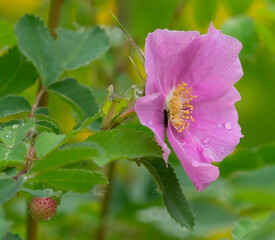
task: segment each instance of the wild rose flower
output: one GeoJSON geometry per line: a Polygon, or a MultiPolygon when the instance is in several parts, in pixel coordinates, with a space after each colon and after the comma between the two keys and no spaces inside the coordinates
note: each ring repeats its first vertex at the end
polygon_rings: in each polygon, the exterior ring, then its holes
{"type": "Polygon", "coordinates": [[[186,172],[198,191],[202,191],[213,181],[218,177],[219,173],[218,167],[212,165],[212,161],[220,161],[234,150],[242,136],[238,122],[238,115],[234,105],[240,99],[240,95],[233,85],[242,77],[243,73],[238,55],[243,45],[236,39],[223,34],[214,28],[211,23],[207,34],[203,35],[196,31],[179,31],[157,30],[147,36],[145,48],[145,66],[147,77],[145,95],[136,101],[135,110],[141,123],[153,131],[157,142],[162,147],[164,160],[167,162],[170,151],[165,142],[165,129],[169,142],[186,172]]]}

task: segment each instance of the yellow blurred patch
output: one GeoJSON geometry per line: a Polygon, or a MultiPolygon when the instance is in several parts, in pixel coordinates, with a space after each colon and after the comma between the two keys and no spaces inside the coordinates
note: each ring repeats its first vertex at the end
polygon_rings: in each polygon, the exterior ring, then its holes
{"type": "Polygon", "coordinates": [[[9,19],[9,18],[14,19],[18,18],[26,13],[32,13],[36,11],[41,5],[42,4],[42,0],[0,0],[0,15],[5,17],[9,19]]]}
{"type": "Polygon", "coordinates": [[[215,28],[220,29],[225,20],[229,18],[229,16],[224,6],[224,5],[219,2],[218,7],[218,9],[215,15],[215,18],[213,20],[213,24],[215,28]]]}
{"type": "Polygon", "coordinates": [[[105,5],[102,6],[97,15],[96,18],[97,23],[101,24],[105,24],[108,25],[113,23],[112,19],[109,14],[108,9],[110,9],[116,16],[117,12],[117,7],[116,0],[107,0],[105,4],[105,5]]]}
{"type": "Polygon", "coordinates": [[[262,9],[266,9],[266,2],[261,0],[256,1],[254,0],[253,4],[250,7],[247,12],[248,15],[253,17],[257,17],[257,15],[258,11],[262,9]]]}

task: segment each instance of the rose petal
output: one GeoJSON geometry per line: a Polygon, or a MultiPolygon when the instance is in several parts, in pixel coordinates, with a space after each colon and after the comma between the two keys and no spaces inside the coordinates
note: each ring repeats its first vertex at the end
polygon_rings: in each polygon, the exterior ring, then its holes
{"type": "Polygon", "coordinates": [[[187,56],[185,52],[190,43],[200,36],[199,32],[193,31],[186,32],[182,31],[177,31],[159,30],[159,29],[154,32],[149,34],[146,40],[145,51],[145,67],[147,75],[146,88],[146,95],[155,93],[161,90],[163,94],[168,95],[172,90],[175,83],[180,80],[182,81],[184,73],[189,66],[190,62],[186,60],[187,56]]]}
{"type": "Polygon", "coordinates": [[[150,95],[142,97],[138,99],[135,105],[135,110],[139,118],[142,125],[146,126],[152,130],[154,132],[156,140],[161,147],[162,147],[164,160],[167,162],[168,157],[170,153],[170,149],[167,146],[165,142],[165,136],[164,119],[163,112],[165,101],[164,95],[156,94],[154,95],[150,95]]]}
{"type": "Polygon", "coordinates": [[[167,130],[167,137],[173,149],[182,165],[188,176],[195,186],[197,191],[201,191],[210,185],[211,182],[218,178],[219,174],[219,171],[217,167],[212,165],[207,160],[207,156],[200,156],[200,152],[199,145],[193,140],[193,136],[189,133],[187,139],[183,138],[183,134],[177,132],[173,126],[169,123],[167,130]]]}
{"type": "Polygon", "coordinates": [[[233,152],[240,139],[243,135],[241,133],[241,129],[238,123],[238,114],[235,108],[234,103],[240,99],[240,95],[233,86],[230,91],[225,95],[221,98],[216,100],[204,102],[200,102],[194,105],[194,109],[193,116],[195,121],[191,123],[188,131],[196,140],[204,150],[204,153],[213,161],[220,161],[228,155],[233,152]]]}
{"type": "MultiPolygon", "coordinates": [[[[194,93],[195,95],[200,97],[201,101],[218,98],[222,96],[242,77],[243,73],[240,61],[239,60],[238,55],[242,47],[241,42],[234,38],[221,33],[221,31],[215,29],[211,23],[207,34],[201,36],[202,42],[198,53],[189,69],[188,75],[186,77],[185,81],[189,87],[193,87],[194,93]]],[[[195,99],[194,102],[199,101],[195,99]]]]}

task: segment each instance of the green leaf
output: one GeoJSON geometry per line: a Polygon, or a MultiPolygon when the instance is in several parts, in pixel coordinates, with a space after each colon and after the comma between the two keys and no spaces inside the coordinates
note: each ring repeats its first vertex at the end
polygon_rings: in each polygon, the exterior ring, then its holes
{"type": "Polygon", "coordinates": [[[30,112],[31,110],[31,106],[29,102],[23,97],[21,96],[10,95],[0,98],[0,118],[2,118],[11,115],[24,112],[30,112]]]}
{"type": "Polygon", "coordinates": [[[234,224],[234,227],[232,231],[232,235],[234,239],[235,240],[240,240],[244,237],[249,233],[258,228],[259,228],[260,224],[258,222],[254,222],[250,219],[249,218],[245,218],[240,220],[234,224]]]}
{"type": "Polygon", "coordinates": [[[25,119],[23,123],[19,125],[17,124],[12,125],[14,126],[9,126],[5,127],[1,132],[0,130],[0,138],[6,145],[11,146],[12,146],[25,138],[29,130],[34,127],[34,120],[32,119],[25,119]]]}
{"type": "Polygon", "coordinates": [[[50,85],[54,81],[62,74],[62,64],[61,59],[59,56],[58,49],[56,49],[54,41],[49,32],[49,31],[42,20],[32,15],[26,15],[21,17],[15,27],[15,34],[18,41],[18,45],[20,49],[33,63],[37,69],[41,77],[42,82],[46,86],[50,85]]]}
{"type": "Polygon", "coordinates": [[[57,94],[61,97],[72,106],[72,107],[78,114],[81,119],[89,117],[94,115],[98,110],[97,103],[96,105],[94,97],[92,94],[91,90],[87,87],[79,83],[75,79],[71,78],[67,78],[67,79],[57,82],[53,84],[49,87],[49,90],[57,94]]]}
{"type": "Polygon", "coordinates": [[[99,184],[105,184],[107,183],[106,179],[101,173],[76,169],[54,169],[54,170],[43,172],[33,178],[29,179],[30,181],[37,182],[44,182],[50,185],[59,189],[66,190],[74,191],[75,192],[84,193],[90,191],[93,187],[94,185],[99,184]]]}
{"type": "Polygon", "coordinates": [[[65,136],[63,135],[57,135],[53,133],[45,132],[42,133],[36,137],[35,142],[35,147],[36,153],[39,158],[42,158],[59,144],[61,143],[65,136]]]}
{"type": "Polygon", "coordinates": [[[0,204],[2,204],[12,198],[20,189],[23,183],[23,178],[20,178],[16,181],[13,179],[9,177],[2,177],[4,176],[0,177],[0,204]]]}
{"type": "Polygon", "coordinates": [[[146,157],[161,157],[162,155],[161,147],[148,135],[142,132],[129,129],[117,129],[113,130],[102,131],[94,134],[86,140],[97,143],[102,149],[104,153],[94,158],[95,163],[102,166],[111,161],[118,159],[132,159],[146,157]]]}
{"type": "Polygon", "coordinates": [[[50,34],[48,29],[42,20],[32,15],[26,15],[21,17],[15,28],[15,32],[20,50],[31,60],[36,67],[41,77],[42,82],[45,86],[49,86],[53,82],[58,79],[61,74],[67,69],[71,69],[86,65],[91,61],[103,54],[108,49],[109,45],[108,38],[106,32],[98,27],[84,32],[75,32],[70,30],[58,29],[59,37],[57,41],[54,41],[50,34]]]}
{"type": "Polygon", "coordinates": [[[0,97],[10,94],[19,93],[33,84],[37,78],[37,74],[36,70],[30,62],[27,62],[25,57],[21,54],[17,48],[13,48],[6,54],[0,58],[0,69],[1,73],[0,78],[0,97]]]}
{"type": "Polygon", "coordinates": [[[40,160],[35,161],[32,168],[32,171],[37,172],[43,171],[47,171],[50,169],[64,166],[68,164],[82,160],[89,160],[95,157],[99,157],[98,148],[95,144],[87,143],[82,143],[80,144],[74,145],[69,148],[68,148],[61,150],[56,151],[49,154],[40,160]]]}
{"type": "Polygon", "coordinates": [[[62,192],[60,191],[55,192],[51,189],[47,188],[48,189],[39,190],[27,189],[29,188],[22,187],[21,191],[28,193],[33,196],[38,197],[58,197],[58,198],[60,197],[62,192]]]}
{"type": "Polygon", "coordinates": [[[0,35],[0,50],[4,47],[8,46],[12,46],[16,44],[16,39],[14,35],[12,23],[11,25],[10,23],[0,20],[0,30],[1,28],[0,35]]]}
{"type": "Polygon", "coordinates": [[[195,218],[194,214],[179,185],[178,180],[176,176],[172,167],[168,163],[168,168],[163,159],[159,158],[152,158],[148,159],[143,159],[139,162],[144,165],[152,175],[156,181],[163,195],[164,203],[168,211],[172,218],[176,220],[181,226],[184,226],[190,230],[194,230],[193,229],[195,218]]]}
{"type": "Polygon", "coordinates": [[[57,49],[60,49],[64,69],[74,69],[89,64],[93,60],[101,56],[105,52],[106,52],[109,47],[109,40],[107,35],[105,31],[99,27],[95,27],[95,28],[88,30],[80,32],[76,32],[68,29],[58,29],[58,38],[56,42],[57,46],[57,49]]]}
{"type": "Polygon", "coordinates": [[[60,125],[59,124],[56,120],[44,114],[35,114],[36,123],[36,127],[37,125],[46,127],[50,131],[52,131],[56,133],[57,134],[62,134],[63,132],[60,125]]]}
{"type": "Polygon", "coordinates": [[[274,159],[275,151],[275,142],[271,142],[271,143],[247,149],[240,150],[224,159],[223,161],[218,164],[220,171],[220,176],[225,177],[226,177],[233,173],[237,171],[249,171],[254,170],[258,168],[260,168],[266,165],[271,165],[275,164],[275,157],[274,159]]]}
{"type": "Polygon", "coordinates": [[[9,151],[7,151],[4,158],[0,160],[4,160],[9,162],[10,163],[14,162],[17,163],[23,162],[27,153],[27,149],[24,143],[22,142],[18,142],[10,149],[8,148],[9,151]]]}
{"type": "Polygon", "coordinates": [[[0,240],[22,240],[22,238],[17,234],[13,234],[9,232],[0,240]]]}
{"type": "Polygon", "coordinates": [[[194,0],[193,3],[193,11],[195,19],[198,25],[202,27],[206,27],[210,25],[209,24],[214,17],[215,12],[216,13],[218,5],[218,1],[216,0],[206,0],[208,1],[202,0],[194,0]]]}

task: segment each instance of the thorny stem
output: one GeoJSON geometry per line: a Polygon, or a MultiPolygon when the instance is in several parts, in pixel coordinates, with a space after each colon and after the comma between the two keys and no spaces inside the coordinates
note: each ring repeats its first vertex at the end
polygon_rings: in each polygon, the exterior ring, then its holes
{"type": "MultiPolygon", "coordinates": [[[[56,31],[58,27],[59,23],[61,9],[63,4],[65,0],[51,0],[50,3],[48,19],[48,24],[49,30],[54,39],[57,39],[58,36],[56,31]]],[[[26,217],[26,240],[37,240],[38,238],[38,222],[33,219],[31,215],[27,212],[26,217]]],[[[42,106],[47,106],[48,98],[48,93],[46,92],[46,88],[43,88],[41,82],[40,83],[39,91],[38,93],[34,103],[32,107],[32,112],[31,110],[30,118],[34,118],[34,114],[37,107],[40,101],[42,106]]],[[[25,165],[21,172],[14,178],[18,179],[21,175],[27,173],[29,170],[31,164],[34,160],[35,150],[33,140],[32,142],[29,154],[26,157],[27,160],[25,165]]],[[[28,205],[27,208],[28,210],[28,205]]]]}
{"type": "Polygon", "coordinates": [[[48,22],[48,27],[51,34],[55,40],[57,39],[58,35],[56,31],[58,27],[59,23],[61,10],[62,6],[65,1],[66,0],[51,0],[50,3],[49,9],[48,22]]]}
{"type": "Polygon", "coordinates": [[[30,118],[34,118],[34,114],[37,107],[39,103],[42,96],[46,90],[46,88],[42,88],[38,93],[35,100],[34,104],[33,104],[31,113],[29,117],[30,118]]]}
{"type": "MultiPolygon", "coordinates": [[[[38,222],[32,218],[32,217],[28,212],[26,217],[27,225],[27,229],[26,236],[26,240],[37,240],[38,238],[38,222]]],[[[28,209],[28,206],[27,207],[28,209]]]]}
{"type": "Polygon", "coordinates": [[[109,183],[107,187],[106,186],[106,191],[102,199],[101,206],[102,206],[101,213],[101,220],[99,228],[97,234],[96,239],[99,240],[106,240],[108,236],[109,222],[110,222],[109,213],[111,198],[112,192],[113,178],[114,174],[115,162],[111,162],[107,167],[108,167],[107,172],[107,176],[109,183]]]}

